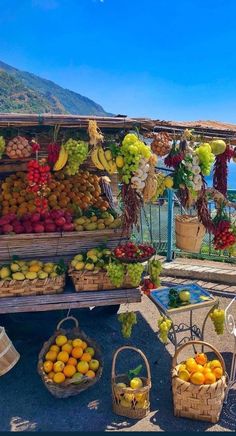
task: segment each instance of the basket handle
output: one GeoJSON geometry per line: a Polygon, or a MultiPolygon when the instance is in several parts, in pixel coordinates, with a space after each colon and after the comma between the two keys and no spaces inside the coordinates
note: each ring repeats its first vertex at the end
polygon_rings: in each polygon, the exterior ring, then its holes
{"type": "Polygon", "coordinates": [[[177,349],[174,356],[172,360],[172,369],[174,369],[176,367],[177,363],[177,358],[184,348],[190,345],[203,345],[209,347],[216,355],[221,363],[224,373],[226,373],[225,363],[223,358],[222,356],[215,347],[208,343],[204,341],[197,341],[191,340],[181,346],[177,349]]]}
{"type": "Polygon", "coordinates": [[[135,347],[131,346],[123,346],[116,350],[116,351],[113,357],[112,366],[112,379],[116,378],[115,377],[115,372],[116,362],[118,355],[121,351],[128,350],[126,349],[132,350],[138,353],[142,358],[144,360],[147,372],[147,376],[149,380],[151,380],[151,376],[150,367],[147,359],[144,353],[139,349],[135,347]]]}
{"type": "Polygon", "coordinates": [[[73,320],[77,329],[79,326],[78,320],[74,317],[73,316],[70,316],[63,318],[57,325],[56,329],[59,330],[61,326],[65,321],[69,320],[73,320]]]}

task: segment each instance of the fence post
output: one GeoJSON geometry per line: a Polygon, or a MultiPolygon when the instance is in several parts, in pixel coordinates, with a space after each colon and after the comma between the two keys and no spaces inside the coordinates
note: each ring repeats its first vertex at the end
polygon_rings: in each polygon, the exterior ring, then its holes
{"type": "Polygon", "coordinates": [[[171,262],[173,258],[173,225],[174,205],[174,194],[172,189],[168,189],[168,214],[167,233],[167,253],[166,260],[167,262],[171,262]]]}

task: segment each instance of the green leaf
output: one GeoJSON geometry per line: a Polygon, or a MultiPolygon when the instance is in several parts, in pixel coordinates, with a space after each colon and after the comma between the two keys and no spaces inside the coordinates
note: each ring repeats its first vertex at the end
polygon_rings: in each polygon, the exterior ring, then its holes
{"type": "Polygon", "coordinates": [[[143,367],[143,365],[141,364],[139,365],[135,368],[136,369],[130,370],[128,372],[128,377],[130,381],[133,377],[134,377],[138,376],[140,373],[143,367]]]}

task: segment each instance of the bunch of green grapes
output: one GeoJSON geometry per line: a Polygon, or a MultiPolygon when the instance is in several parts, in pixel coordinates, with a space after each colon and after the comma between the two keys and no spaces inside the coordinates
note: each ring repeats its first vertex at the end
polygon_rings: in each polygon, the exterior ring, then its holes
{"type": "Polygon", "coordinates": [[[142,274],[144,270],[144,266],[140,263],[132,263],[127,265],[127,272],[130,279],[130,284],[134,287],[140,286],[139,285],[141,281],[142,275],[142,274]]]}
{"type": "Polygon", "coordinates": [[[139,140],[135,134],[130,133],[126,135],[122,142],[122,147],[121,145],[120,151],[124,158],[124,165],[121,170],[122,177],[122,181],[126,184],[128,184],[134,172],[138,170],[141,157],[142,158],[149,159],[151,155],[151,151],[149,147],[143,142],[139,140]]]}
{"type": "Polygon", "coordinates": [[[75,175],[78,171],[80,166],[86,159],[88,155],[88,143],[81,141],[73,140],[71,137],[64,145],[65,148],[68,153],[68,159],[66,167],[66,173],[71,176],[75,175]]]}
{"type": "Polygon", "coordinates": [[[137,324],[137,318],[135,313],[133,312],[125,312],[127,313],[122,313],[118,315],[118,321],[122,323],[121,331],[124,338],[130,338],[132,331],[133,325],[137,324]]]}
{"type": "Polygon", "coordinates": [[[0,159],[1,159],[3,154],[5,150],[5,141],[3,137],[4,136],[0,136],[0,159]]]}
{"type": "Polygon", "coordinates": [[[209,176],[211,171],[212,165],[214,161],[215,157],[211,150],[211,148],[210,144],[206,143],[203,143],[195,150],[197,155],[199,159],[199,163],[201,168],[201,171],[204,176],[209,176]]]}
{"type": "Polygon", "coordinates": [[[149,261],[148,266],[148,272],[150,276],[150,279],[155,286],[160,286],[160,279],[159,277],[162,270],[162,265],[160,261],[156,259],[153,259],[149,261]]]}
{"type": "Polygon", "coordinates": [[[215,332],[219,335],[223,334],[224,330],[225,314],[224,310],[222,309],[215,309],[210,313],[210,317],[213,322],[215,330],[215,332]]]}
{"type": "Polygon", "coordinates": [[[162,343],[167,344],[168,340],[168,334],[172,325],[172,321],[168,318],[164,317],[166,316],[161,316],[159,320],[158,319],[159,335],[160,339],[162,343]]]}
{"type": "Polygon", "coordinates": [[[164,174],[161,172],[157,172],[155,176],[157,183],[156,193],[155,194],[152,200],[154,201],[159,197],[163,195],[166,188],[166,182],[164,174]]]}
{"type": "Polygon", "coordinates": [[[121,263],[111,262],[106,266],[108,276],[113,285],[118,288],[122,286],[123,282],[124,282],[125,268],[124,264],[121,263]]]}

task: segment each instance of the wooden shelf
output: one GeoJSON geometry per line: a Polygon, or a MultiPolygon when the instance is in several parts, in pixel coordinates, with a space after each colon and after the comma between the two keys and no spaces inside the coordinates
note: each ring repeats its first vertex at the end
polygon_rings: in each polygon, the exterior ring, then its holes
{"type": "Polygon", "coordinates": [[[15,297],[0,298],[0,314],[12,313],[35,312],[79,308],[83,308],[97,306],[105,306],[129,303],[141,302],[141,292],[139,288],[135,288],[131,289],[118,289],[106,291],[71,292],[66,292],[61,294],[37,296],[15,297]]]}

